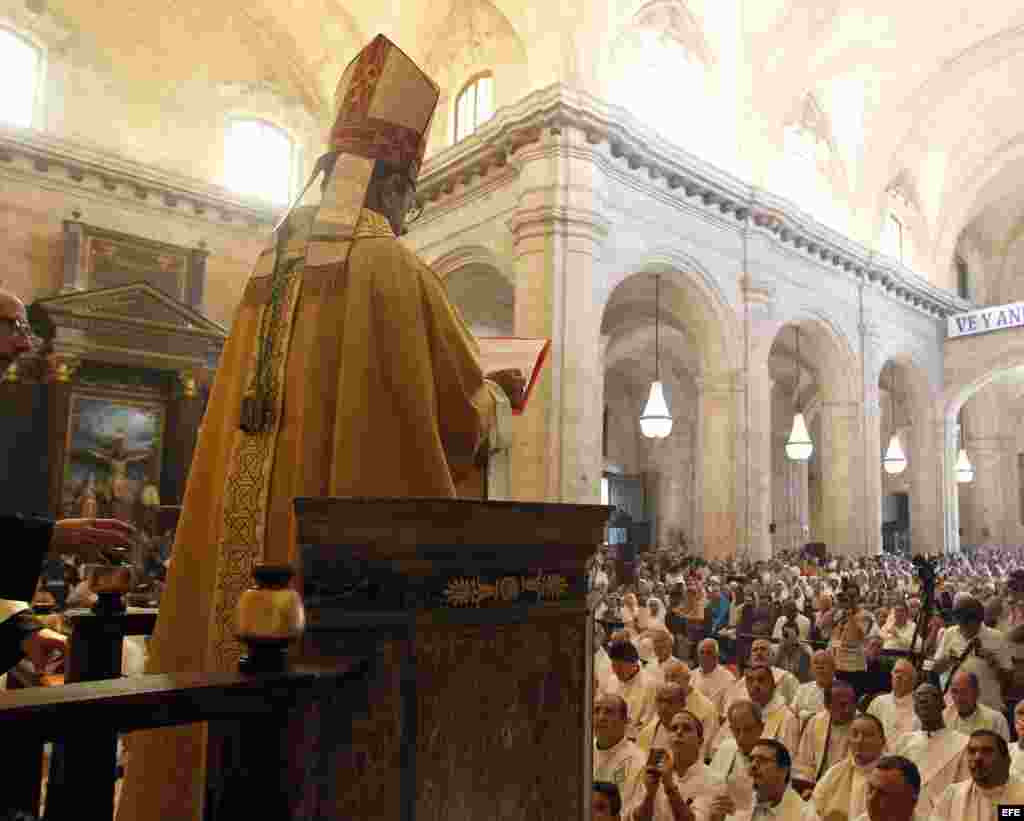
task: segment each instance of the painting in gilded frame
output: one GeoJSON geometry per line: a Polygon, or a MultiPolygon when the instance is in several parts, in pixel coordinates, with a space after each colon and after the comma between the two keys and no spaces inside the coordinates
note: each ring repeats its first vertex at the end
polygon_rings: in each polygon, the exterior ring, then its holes
{"type": "Polygon", "coordinates": [[[144,507],[159,503],[158,492],[165,421],[165,406],[161,400],[99,390],[82,390],[72,392],[66,440],[61,507],[63,516],[112,517],[139,524],[144,507]]]}

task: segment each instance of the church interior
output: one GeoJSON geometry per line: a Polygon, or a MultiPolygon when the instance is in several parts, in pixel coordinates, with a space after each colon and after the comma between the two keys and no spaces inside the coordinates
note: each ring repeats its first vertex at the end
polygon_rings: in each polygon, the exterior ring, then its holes
{"type": "MultiPolygon", "coordinates": [[[[573,592],[594,549],[668,546],[708,561],[763,561],[819,543],[834,557],[945,555],[982,545],[1024,545],[1024,294],[1013,274],[1024,253],[1024,125],[1018,104],[1018,71],[1024,71],[1024,10],[1003,0],[897,5],[826,0],[607,0],[551,6],[529,0],[412,0],[386,5],[320,0],[153,4],[136,0],[0,0],[0,288],[20,298],[40,345],[0,373],[5,513],[128,520],[141,532],[129,605],[143,634],[152,628],[205,410],[253,268],[291,204],[316,202],[319,185],[304,192],[337,114],[336,88],[347,64],[379,33],[400,47],[441,89],[402,244],[434,271],[473,335],[551,340],[526,408],[512,419],[493,458],[507,473],[467,495],[503,502],[580,506],[579,519],[537,528],[514,572],[532,572],[559,538],[578,546],[558,556],[573,592]]],[[[497,818],[557,817],[589,818],[592,639],[588,622],[568,622],[488,651],[419,623],[417,659],[436,679],[418,710],[421,722],[454,721],[459,699],[438,683],[448,654],[463,652],[482,671],[530,639],[543,659],[571,657],[580,669],[550,682],[547,697],[514,705],[524,720],[555,734],[553,692],[572,700],[564,724],[586,733],[579,763],[587,787],[552,805],[553,780],[498,795],[497,818]]],[[[372,799],[332,794],[338,817],[469,818],[474,806],[441,788],[465,760],[441,755],[416,736],[420,781],[442,792],[365,816],[372,799]]],[[[373,704],[368,726],[404,701],[401,640],[380,641],[370,681],[392,695],[373,704]]],[[[407,738],[374,741],[363,726],[360,754],[347,752],[383,801],[408,762],[393,756],[375,769],[362,759],[407,738]]],[[[59,569],[49,574],[56,610],[76,605],[59,569]]],[[[488,755],[519,744],[508,723],[488,755]]],[[[314,511],[299,526],[328,544],[314,511]]],[[[444,512],[431,537],[456,539],[444,512]]],[[[538,602],[551,580],[537,569],[538,602]]],[[[518,533],[511,511],[494,519],[518,533]]]]}

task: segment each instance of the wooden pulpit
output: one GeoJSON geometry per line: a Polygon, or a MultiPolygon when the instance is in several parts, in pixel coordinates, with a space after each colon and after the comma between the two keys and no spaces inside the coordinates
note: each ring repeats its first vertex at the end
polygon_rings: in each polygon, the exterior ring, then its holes
{"type": "Polygon", "coordinates": [[[602,506],[443,499],[308,498],[296,500],[302,588],[308,628],[294,655],[309,662],[337,657],[370,659],[369,674],[358,690],[344,693],[320,715],[315,787],[303,804],[308,818],[390,821],[582,821],[589,805],[591,774],[583,753],[588,739],[592,673],[592,630],[587,608],[586,563],[601,543],[610,508],[602,506]]]}

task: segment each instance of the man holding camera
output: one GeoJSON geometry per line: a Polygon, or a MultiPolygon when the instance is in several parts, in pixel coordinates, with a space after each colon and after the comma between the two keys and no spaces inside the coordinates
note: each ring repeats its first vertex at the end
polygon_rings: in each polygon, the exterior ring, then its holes
{"type": "Polygon", "coordinates": [[[1006,707],[1003,696],[1003,688],[1010,678],[1013,666],[1013,655],[1011,647],[1002,633],[983,624],[984,607],[975,597],[963,596],[953,611],[955,625],[945,631],[935,653],[933,671],[937,674],[949,673],[949,681],[958,672],[973,672],[977,678],[979,689],[978,701],[1000,713],[1005,713],[1006,707]]]}

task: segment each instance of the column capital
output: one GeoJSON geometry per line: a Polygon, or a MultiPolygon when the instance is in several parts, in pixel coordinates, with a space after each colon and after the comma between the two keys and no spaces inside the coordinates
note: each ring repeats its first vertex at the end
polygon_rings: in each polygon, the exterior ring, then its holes
{"type": "Polygon", "coordinates": [[[525,239],[550,236],[556,234],[574,238],[585,239],[597,244],[603,243],[612,224],[599,210],[553,205],[543,205],[537,207],[517,209],[506,223],[517,244],[525,239]]]}

